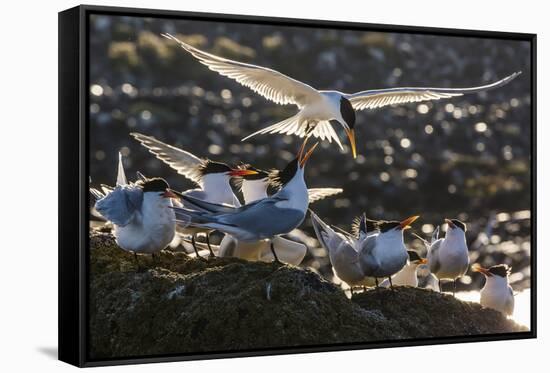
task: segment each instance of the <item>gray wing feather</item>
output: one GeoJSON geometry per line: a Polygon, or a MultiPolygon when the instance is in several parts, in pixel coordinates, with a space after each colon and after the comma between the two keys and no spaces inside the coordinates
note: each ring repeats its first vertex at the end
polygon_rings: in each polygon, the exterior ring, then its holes
{"type": "Polygon", "coordinates": [[[505,311],[507,315],[512,315],[514,310],[514,306],[515,302],[514,295],[512,287],[509,286],[508,288],[510,296],[507,300],[506,304],[505,305],[505,311]]]}
{"type": "Polygon", "coordinates": [[[317,90],[306,84],[291,78],[277,71],[268,68],[227,59],[203,51],[181,41],[175,37],[169,34],[162,34],[163,36],[176,42],[185,50],[197,59],[211,70],[217,72],[221,75],[230,78],[251,89],[258,94],[278,104],[294,104],[301,107],[311,99],[319,98],[319,94],[317,90]]]}
{"type": "Polygon", "coordinates": [[[443,241],[443,239],[438,239],[440,240],[435,241],[430,247],[428,251],[428,255],[427,255],[430,272],[435,273],[439,271],[441,265],[439,261],[439,251],[441,244],[443,241]]]}
{"type": "Polygon", "coordinates": [[[439,239],[439,234],[440,228],[438,225],[432,234],[430,244],[432,244],[439,239]]]}
{"type": "Polygon", "coordinates": [[[364,242],[359,254],[360,264],[362,269],[366,276],[370,276],[373,273],[377,271],[380,266],[379,261],[371,254],[376,244],[376,236],[369,236],[364,242]]]}
{"type": "Polygon", "coordinates": [[[343,189],[339,188],[310,188],[309,190],[308,188],[309,203],[312,203],[325,198],[328,197],[339,194],[343,192],[343,189]]]}
{"type": "Polygon", "coordinates": [[[203,164],[203,160],[188,152],[158,140],[152,136],[148,136],[138,133],[129,133],[131,135],[159,159],[168,165],[182,175],[201,186],[201,176],[198,170],[198,167],[203,164]]]}
{"type": "Polygon", "coordinates": [[[351,94],[346,94],[345,96],[356,110],[373,109],[395,104],[436,100],[485,91],[499,87],[507,84],[521,74],[521,72],[516,72],[500,80],[483,86],[467,88],[452,88],[410,87],[391,88],[383,89],[368,90],[351,94]]]}
{"type": "Polygon", "coordinates": [[[334,250],[341,243],[342,239],[332,228],[321,220],[314,212],[310,210],[312,224],[317,237],[322,246],[328,251],[334,250]]]}
{"type": "Polygon", "coordinates": [[[245,230],[255,232],[262,232],[263,236],[267,237],[271,237],[275,235],[287,233],[301,224],[305,217],[305,213],[296,209],[282,209],[276,206],[277,200],[269,199],[264,199],[252,206],[248,205],[238,208],[239,212],[231,214],[223,214],[219,216],[218,222],[223,224],[241,227],[245,230]]]}
{"type": "Polygon", "coordinates": [[[130,223],[136,212],[140,210],[143,198],[143,193],[140,188],[132,187],[123,187],[119,186],[103,198],[97,201],[95,205],[96,210],[104,217],[108,220],[119,226],[124,226],[130,223]]]}
{"type": "Polygon", "coordinates": [[[116,186],[123,186],[128,184],[122,160],[122,155],[120,151],[118,154],[119,159],[118,160],[118,166],[117,175],[116,186]]]}

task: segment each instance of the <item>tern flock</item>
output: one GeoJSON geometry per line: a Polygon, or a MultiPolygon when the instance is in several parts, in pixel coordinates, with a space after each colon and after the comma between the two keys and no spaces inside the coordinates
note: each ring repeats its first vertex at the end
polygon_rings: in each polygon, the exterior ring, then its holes
{"type": "MultiPolygon", "coordinates": [[[[111,223],[117,244],[124,250],[133,252],[139,269],[138,253],[155,254],[171,245],[175,246],[183,240],[191,245],[197,260],[208,260],[211,256],[236,257],[253,261],[281,262],[298,266],[307,254],[307,246],[282,236],[298,228],[306,218],[310,203],[342,192],[341,188],[320,188],[308,189],[304,177],[304,168],[319,142],[308,148],[308,140],[313,137],[320,141],[335,142],[344,149],[331,123],[336,122],[345,130],[354,159],[357,152],[355,138],[356,110],[375,109],[390,105],[450,98],[501,87],[520,75],[520,71],[491,84],[469,88],[430,88],[408,87],[367,90],[351,94],[327,90],[321,91],[272,69],[231,60],[202,51],[168,34],[162,36],[177,43],[188,53],[210,69],[245,86],[279,105],[294,104],[300,109],[294,116],[260,130],[246,137],[243,141],[259,134],[278,134],[295,135],[304,139],[296,157],[281,170],[262,170],[246,163],[233,167],[222,162],[200,157],[144,134],[134,133],[129,134],[156,157],[178,173],[196,184],[197,188],[179,192],[171,189],[164,179],[156,177],[149,178],[138,172],[136,182],[127,182],[120,152],[116,185],[89,189],[95,203],[91,213],[111,223]],[[214,230],[225,234],[219,246],[211,245],[209,237],[214,230]],[[233,191],[230,180],[235,180],[240,187],[243,205],[233,191]],[[196,240],[198,234],[205,235],[205,244],[196,240]]],[[[456,281],[468,271],[470,264],[466,239],[466,224],[457,219],[445,219],[447,229],[444,238],[439,238],[439,225],[429,241],[419,237],[427,247],[427,257],[423,258],[404,244],[404,233],[420,216],[412,216],[401,221],[372,220],[361,214],[353,223],[350,232],[327,224],[310,209],[311,221],[319,242],[328,252],[334,275],[349,285],[352,295],[355,288],[407,286],[418,287],[417,267],[424,265],[438,281],[440,292],[442,280],[454,282],[453,295],[456,290],[456,281]]],[[[474,263],[472,270],[483,274],[487,278],[479,300],[483,305],[511,316],[514,306],[514,296],[508,280],[510,268],[503,264],[487,268],[474,263]]]]}

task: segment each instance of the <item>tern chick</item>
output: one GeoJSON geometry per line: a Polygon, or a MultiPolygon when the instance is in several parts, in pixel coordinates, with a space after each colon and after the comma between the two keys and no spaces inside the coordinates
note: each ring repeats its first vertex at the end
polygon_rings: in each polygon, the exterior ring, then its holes
{"type": "MultiPolygon", "coordinates": [[[[426,258],[421,258],[416,251],[408,250],[409,259],[406,266],[393,277],[392,276],[392,281],[393,285],[400,286],[404,286],[417,287],[418,283],[417,270],[420,265],[428,263],[426,258]]],[[[381,283],[380,286],[385,287],[389,287],[389,280],[386,280],[381,283]]]]}

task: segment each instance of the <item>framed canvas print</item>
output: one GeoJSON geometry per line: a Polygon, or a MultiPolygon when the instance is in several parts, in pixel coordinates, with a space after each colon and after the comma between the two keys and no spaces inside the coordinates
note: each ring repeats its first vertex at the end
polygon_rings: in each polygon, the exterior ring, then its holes
{"type": "Polygon", "coordinates": [[[59,359],[78,366],[88,366],[527,338],[536,336],[535,153],[535,35],[492,32],[87,6],[81,6],[59,13],[59,359]]]}

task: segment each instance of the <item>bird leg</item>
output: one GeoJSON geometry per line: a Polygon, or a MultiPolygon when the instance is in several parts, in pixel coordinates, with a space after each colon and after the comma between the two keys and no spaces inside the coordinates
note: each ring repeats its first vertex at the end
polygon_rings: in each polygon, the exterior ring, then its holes
{"type": "Polygon", "coordinates": [[[204,261],[205,259],[201,257],[196,246],[196,242],[195,235],[197,234],[193,234],[191,240],[192,245],[194,250],[196,254],[197,259],[202,260],[204,261]]]}
{"type": "Polygon", "coordinates": [[[394,287],[393,289],[393,285],[391,277],[392,276],[388,277],[389,283],[390,283],[390,287],[393,291],[394,287]]]}
{"type": "Polygon", "coordinates": [[[138,253],[134,252],[134,257],[136,264],[137,268],[137,272],[140,272],[142,269],[139,263],[138,256],[137,258],[137,254],[138,253]]]}
{"type": "Polygon", "coordinates": [[[151,253],[152,262],[154,263],[156,258],[154,253],[151,253]]]}
{"type": "Polygon", "coordinates": [[[376,288],[380,287],[379,286],[379,281],[377,277],[375,277],[375,280],[376,288]]]}
{"type": "Polygon", "coordinates": [[[209,257],[212,258],[216,257],[216,255],[214,253],[212,248],[211,247],[209,237],[210,232],[207,232],[206,235],[206,241],[208,248],[210,252],[209,257]]]}
{"type": "Polygon", "coordinates": [[[278,258],[276,254],[273,242],[271,241],[270,243],[270,247],[274,257],[274,262],[281,264],[283,263],[278,259],[278,258]]]}
{"type": "Polygon", "coordinates": [[[443,293],[442,284],[441,280],[439,278],[438,280],[439,292],[442,293],[443,293]]]}

